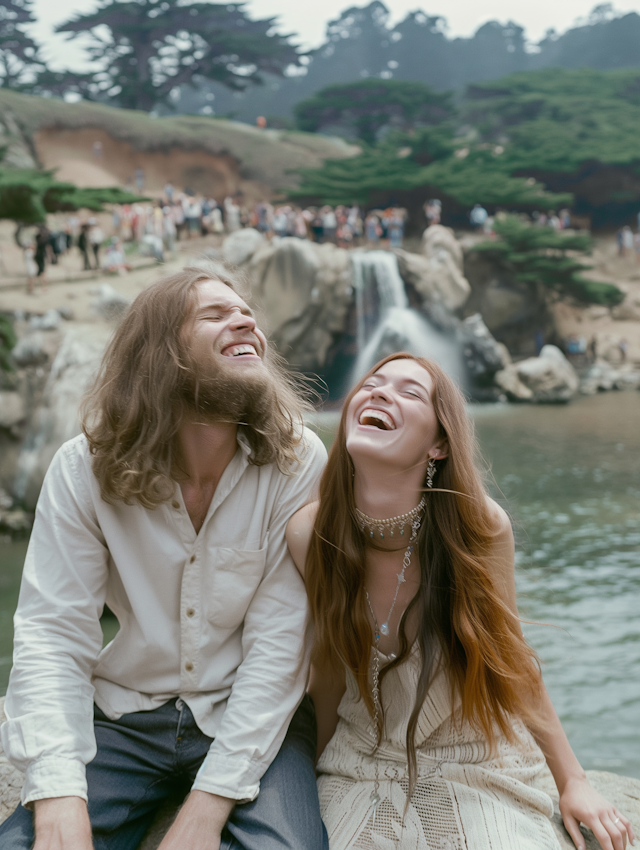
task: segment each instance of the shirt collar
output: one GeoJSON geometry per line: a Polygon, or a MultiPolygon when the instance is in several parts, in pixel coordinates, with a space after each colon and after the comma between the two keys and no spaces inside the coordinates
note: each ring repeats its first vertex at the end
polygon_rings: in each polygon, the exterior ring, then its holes
{"type": "Polygon", "coordinates": [[[244,426],[239,426],[237,433],[237,442],[241,450],[244,454],[247,459],[249,459],[253,452],[251,445],[244,426]]]}

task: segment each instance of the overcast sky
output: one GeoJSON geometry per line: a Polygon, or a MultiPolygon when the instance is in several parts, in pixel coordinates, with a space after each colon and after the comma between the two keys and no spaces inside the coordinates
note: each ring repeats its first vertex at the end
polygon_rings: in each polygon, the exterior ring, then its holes
{"type": "MultiPolygon", "coordinates": [[[[394,22],[403,18],[407,12],[420,8],[430,15],[442,15],[449,22],[449,35],[469,36],[482,24],[489,20],[507,21],[511,19],[523,26],[530,40],[537,41],[549,27],[561,31],[572,25],[577,18],[586,16],[597,3],[593,0],[486,0],[385,0],[394,22]]],[[[305,0],[248,0],[246,6],[253,17],[278,16],[283,30],[298,34],[301,44],[307,48],[316,46],[322,42],[327,21],[336,17],[349,5],[366,6],[369,0],[305,0]]],[[[67,44],[62,36],[53,36],[53,27],[78,12],[90,11],[99,4],[95,0],[34,0],[34,12],[39,21],[33,32],[38,41],[45,44],[50,61],[58,66],[67,63],[79,69],[82,64],[82,51],[77,43],[67,44]]],[[[622,0],[614,6],[621,11],[640,11],[640,0],[622,0]]]]}

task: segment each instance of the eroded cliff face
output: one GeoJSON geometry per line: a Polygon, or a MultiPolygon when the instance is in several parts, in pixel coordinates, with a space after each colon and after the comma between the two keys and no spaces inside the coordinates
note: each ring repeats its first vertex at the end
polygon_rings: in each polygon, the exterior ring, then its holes
{"type": "Polygon", "coordinates": [[[144,172],[144,192],[158,195],[169,180],[180,191],[187,188],[220,199],[242,191],[246,203],[271,197],[273,193],[298,186],[297,169],[319,167],[325,159],[350,157],[360,150],[341,139],[305,133],[262,129],[228,120],[191,115],[156,117],[141,112],[119,109],[85,101],[71,104],[60,100],[35,97],[0,89],[0,143],[5,149],[4,164],[12,167],[55,168],[59,179],[68,180],[80,187],[133,186],[135,171],[140,167],[144,172]]]}
{"type": "Polygon", "coordinates": [[[543,294],[536,291],[527,285],[516,281],[476,251],[466,251],[464,262],[464,270],[471,287],[470,296],[465,306],[465,315],[481,314],[488,329],[495,338],[506,346],[514,357],[526,357],[535,356],[539,348],[538,339],[558,344],[559,340],[552,310],[543,294]]]}
{"type": "Polygon", "coordinates": [[[174,145],[162,150],[139,150],[130,142],[116,138],[105,129],[98,127],[71,129],[53,127],[39,130],[34,134],[33,143],[38,160],[44,169],[55,169],[57,178],[84,187],[129,187],[134,190],[133,180],[136,170],[142,169],[144,176],[144,192],[159,195],[167,183],[211,197],[221,198],[241,192],[248,202],[270,197],[272,189],[265,181],[246,179],[242,172],[242,163],[229,153],[215,154],[201,149],[187,150],[174,145]]]}

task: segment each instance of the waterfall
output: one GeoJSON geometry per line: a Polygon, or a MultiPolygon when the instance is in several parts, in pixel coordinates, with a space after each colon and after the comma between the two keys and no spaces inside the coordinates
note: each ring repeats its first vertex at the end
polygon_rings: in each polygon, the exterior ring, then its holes
{"type": "Polygon", "coordinates": [[[369,370],[376,362],[389,354],[403,350],[436,361],[458,384],[463,384],[464,370],[461,353],[456,339],[435,327],[425,316],[410,308],[403,280],[399,274],[396,256],[390,252],[378,250],[366,252],[356,251],[351,253],[357,320],[357,339],[358,353],[352,377],[353,383],[369,370]]]}

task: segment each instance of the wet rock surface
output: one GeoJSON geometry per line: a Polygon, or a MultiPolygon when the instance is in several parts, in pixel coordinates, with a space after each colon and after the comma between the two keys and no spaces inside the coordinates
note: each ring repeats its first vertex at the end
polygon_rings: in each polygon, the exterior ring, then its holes
{"type": "Polygon", "coordinates": [[[640,371],[631,364],[614,365],[603,359],[599,359],[590,367],[582,377],[580,383],[580,393],[587,395],[592,395],[598,392],[613,390],[640,389],[640,371]]]}
{"type": "Polygon", "coordinates": [[[78,409],[82,396],[98,368],[104,349],[112,331],[111,327],[103,325],[78,325],[70,325],[64,333],[45,385],[41,402],[33,414],[18,460],[14,490],[14,496],[18,502],[29,509],[34,508],[46,470],[54,455],[62,443],[79,433],[78,409]]]}
{"type": "Polygon", "coordinates": [[[463,272],[463,255],[462,248],[451,229],[440,225],[432,225],[424,231],[421,244],[421,254],[416,254],[400,249],[394,249],[401,276],[416,292],[422,300],[427,316],[436,305],[451,313],[458,311],[467,301],[471,292],[471,288],[463,272]]]}
{"type": "Polygon", "coordinates": [[[511,364],[511,358],[506,347],[494,339],[480,314],[475,314],[464,319],[459,328],[458,336],[462,346],[463,355],[469,375],[473,382],[481,386],[486,386],[492,383],[497,372],[506,368],[511,364]]]}

